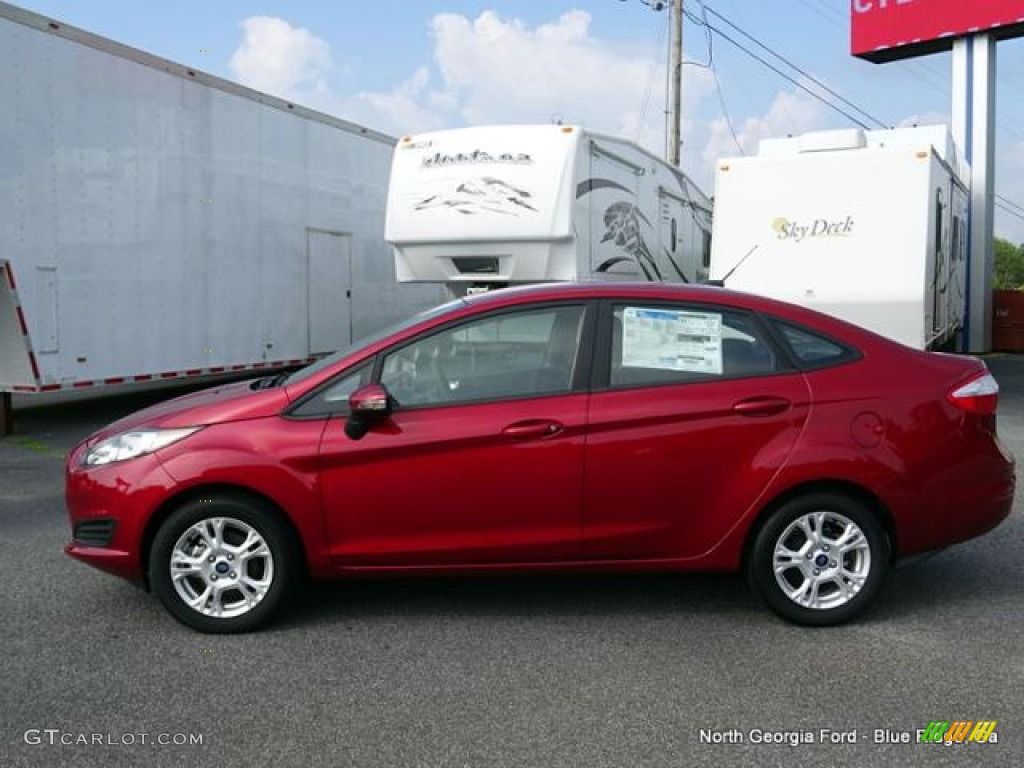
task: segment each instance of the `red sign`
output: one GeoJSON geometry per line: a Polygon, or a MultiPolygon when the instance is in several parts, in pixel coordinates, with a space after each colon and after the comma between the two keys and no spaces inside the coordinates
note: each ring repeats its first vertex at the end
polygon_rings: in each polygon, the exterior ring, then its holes
{"type": "Polygon", "coordinates": [[[950,49],[954,39],[978,32],[990,32],[1000,38],[1024,36],[1024,0],[851,0],[851,54],[878,63],[950,49]]]}

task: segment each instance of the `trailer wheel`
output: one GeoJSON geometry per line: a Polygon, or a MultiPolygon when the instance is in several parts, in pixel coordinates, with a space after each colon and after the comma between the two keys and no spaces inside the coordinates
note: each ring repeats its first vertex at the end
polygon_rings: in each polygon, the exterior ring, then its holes
{"type": "Polygon", "coordinates": [[[274,512],[255,502],[229,496],[189,501],[172,513],[154,537],[149,564],[150,583],[164,606],[178,621],[198,631],[210,633],[230,633],[250,631],[263,625],[271,619],[296,581],[298,570],[298,558],[293,537],[274,512]]]}
{"type": "Polygon", "coordinates": [[[886,535],[877,519],[864,505],[845,495],[834,493],[813,493],[791,500],[774,512],[757,534],[747,565],[747,575],[752,587],[775,613],[795,623],[817,626],[835,625],[848,620],[865,608],[880,591],[888,570],[888,544],[886,535]]]}

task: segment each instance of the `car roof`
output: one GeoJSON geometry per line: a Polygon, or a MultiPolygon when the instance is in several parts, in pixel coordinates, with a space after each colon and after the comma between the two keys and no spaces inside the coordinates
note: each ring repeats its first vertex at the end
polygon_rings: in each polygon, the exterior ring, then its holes
{"type": "Polygon", "coordinates": [[[745,295],[718,287],[701,285],[641,282],[596,282],[564,282],[518,286],[494,290],[466,297],[467,302],[474,305],[489,303],[514,303],[563,299],[637,297],[652,299],[710,301],[721,302],[731,296],[741,297],[745,295]]]}
{"type": "Polygon", "coordinates": [[[762,311],[789,314],[792,309],[801,310],[794,305],[763,297],[731,290],[722,287],[703,285],[641,282],[561,282],[529,285],[498,289],[465,297],[466,304],[482,310],[486,305],[505,305],[560,300],[638,298],[653,301],[685,301],[720,304],[762,311]]]}

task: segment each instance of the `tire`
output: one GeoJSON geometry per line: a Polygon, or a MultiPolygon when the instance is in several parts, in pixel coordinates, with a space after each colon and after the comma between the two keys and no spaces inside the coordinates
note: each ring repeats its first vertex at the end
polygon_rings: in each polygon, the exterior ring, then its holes
{"type": "Polygon", "coordinates": [[[299,570],[299,553],[291,532],[274,511],[256,501],[228,495],[219,495],[212,498],[190,501],[175,510],[157,531],[150,550],[149,577],[153,590],[171,615],[185,625],[204,633],[237,633],[257,629],[270,621],[296,583],[299,570]]]}
{"type": "Polygon", "coordinates": [[[747,575],[752,588],[775,613],[792,622],[812,626],[831,626],[847,621],[869,605],[883,585],[889,568],[889,547],[887,537],[877,518],[860,502],[839,493],[812,493],[788,501],[770,515],[756,535],[747,564],[747,575]]]}

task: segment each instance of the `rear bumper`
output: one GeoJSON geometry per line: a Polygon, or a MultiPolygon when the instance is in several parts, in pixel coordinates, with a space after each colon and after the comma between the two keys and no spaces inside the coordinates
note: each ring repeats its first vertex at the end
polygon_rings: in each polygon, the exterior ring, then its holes
{"type": "Polygon", "coordinates": [[[898,516],[897,553],[898,558],[947,547],[983,535],[1000,525],[1012,512],[1016,486],[1015,465],[1012,459],[995,461],[991,455],[985,463],[975,462],[959,471],[941,472],[930,481],[926,489],[918,489],[912,496],[905,490],[904,504],[910,514],[898,516]]]}

